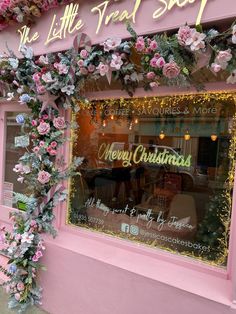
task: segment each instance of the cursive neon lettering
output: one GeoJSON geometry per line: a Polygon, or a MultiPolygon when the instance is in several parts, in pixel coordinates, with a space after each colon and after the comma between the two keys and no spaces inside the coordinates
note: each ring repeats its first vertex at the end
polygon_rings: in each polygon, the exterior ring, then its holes
{"type": "Polygon", "coordinates": [[[31,38],[30,35],[30,28],[25,25],[26,26],[21,27],[21,29],[18,29],[18,33],[20,33],[20,40],[19,51],[22,44],[23,45],[29,43],[35,42],[39,37],[39,36],[38,32],[35,32],[32,36],[31,38]]]}

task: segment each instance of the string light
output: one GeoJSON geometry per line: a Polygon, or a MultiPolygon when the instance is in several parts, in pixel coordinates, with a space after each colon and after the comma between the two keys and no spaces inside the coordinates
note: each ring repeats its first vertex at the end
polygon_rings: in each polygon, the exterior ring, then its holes
{"type": "Polygon", "coordinates": [[[162,141],[165,137],[165,135],[163,129],[159,135],[159,137],[162,141]]]}
{"type": "Polygon", "coordinates": [[[132,121],[129,126],[129,130],[132,130],[133,126],[133,125],[132,121]]]}
{"type": "Polygon", "coordinates": [[[137,109],[145,113],[146,112],[155,105],[155,107],[159,106],[161,108],[177,107],[187,101],[189,103],[188,107],[191,113],[191,107],[202,106],[209,105],[213,101],[218,103],[223,102],[234,102],[234,94],[230,93],[222,92],[212,93],[195,94],[191,94],[175,95],[160,97],[155,97],[131,98],[105,99],[107,100],[93,100],[89,103],[85,102],[77,101],[82,109],[91,109],[96,103],[101,110],[107,107],[118,106],[118,104],[120,109],[129,107],[131,106],[134,110],[134,115],[137,109]]]}
{"type": "Polygon", "coordinates": [[[114,115],[111,115],[110,119],[113,120],[114,120],[114,115]]]}
{"type": "Polygon", "coordinates": [[[107,126],[106,121],[107,120],[103,120],[102,126],[105,128],[107,126]]]}
{"type": "Polygon", "coordinates": [[[137,124],[138,124],[139,121],[138,118],[135,118],[134,123],[137,124]]]}
{"type": "Polygon", "coordinates": [[[217,140],[218,136],[216,134],[212,134],[211,136],[211,140],[214,142],[217,140]]]}
{"type": "Polygon", "coordinates": [[[188,130],[187,130],[184,136],[184,139],[187,141],[189,141],[191,137],[188,130]]]}

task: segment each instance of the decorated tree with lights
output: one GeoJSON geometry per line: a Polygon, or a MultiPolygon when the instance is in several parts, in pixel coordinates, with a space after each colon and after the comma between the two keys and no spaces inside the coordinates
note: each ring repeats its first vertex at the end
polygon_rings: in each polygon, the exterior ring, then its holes
{"type": "Polygon", "coordinates": [[[206,252],[202,254],[209,260],[215,261],[222,260],[222,263],[225,263],[225,259],[227,255],[228,239],[229,234],[230,210],[231,204],[229,192],[224,191],[220,194],[215,192],[206,205],[207,210],[204,219],[199,223],[197,235],[197,241],[210,249],[206,252]]]}

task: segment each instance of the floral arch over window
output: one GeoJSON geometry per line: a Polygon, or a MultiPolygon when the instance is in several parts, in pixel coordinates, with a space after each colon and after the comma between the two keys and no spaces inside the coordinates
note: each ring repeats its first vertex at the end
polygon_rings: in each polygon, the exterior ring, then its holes
{"type": "Polygon", "coordinates": [[[39,261],[43,254],[45,248],[42,237],[42,233],[47,232],[55,236],[56,232],[51,224],[54,218],[53,210],[57,202],[66,199],[66,194],[60,182],[74,175],[79,175],[76,171],[77,167],[83,162],[83,158],[77,157],[67,169],[63,162],[56,159],[60,146],[66,141],[65,130],[77,127],[72,122],[66,121],[60,113],[61,108],[70,109],[76,113],[79,109],[78,103],[82,101],[84,106],[91,106],[85,95],[85,87],[88,82],[100,81],[104,79],[111,83],[115,81],[120,82],[122,87],[131,97],[137,87],[142,87],[146,90],[156,88],[160,85],[176,85],[180,87],[195,86],[202,89],[202,81],[195,76],[197,70],[203,69],[214,75],[222,75],[229,83],[236,84],[236,27],[234,24],[228,31],[221,33],[215,30],[202,31],[200,27],[196,29],[184,26],[179,29],[178,33],[171,36],[165,35],[156,35],[152,37],[139,37],[132,28],[128,26],[132,39],[124,41],[118,38],[110,38],[100,45],[91,47],[85,34],[79,34],[74,48],[68,51],[34,57],[32,49],[24,46],[20,47],[24,59],[17,59],[9,50],[9,55],[2,55],[0,59],[0,80],[2,86],[9,87],[11,91],[6,95],[8,100],[16,99],[21,104],[26,104],[31,110],[31,114],[21,114],[17,116],[17,123],[22,126],[23,136],[29,140],[33,148],[26,151],[13,170],[19,174],[19,181],[27,186],[27,195],[15,194],[15,202],[23,204],[24,212],[20,211],[12,213],[13,231],[7,231],[2,227],[1,236],[4,246],[3,252],[9,257],[9,269],[2,269],[9,279],[6,284],[10,297],[9,306],[13,308],[18,307],[23,311],[29,304],[39,304],[41,297],[41,290],[37,283],[38,271],[41,267],[39,261]],[[23,133],[28,127],[29,133],[23,133]],[[88,44],[84,47],[85,38],[88,44]]]}

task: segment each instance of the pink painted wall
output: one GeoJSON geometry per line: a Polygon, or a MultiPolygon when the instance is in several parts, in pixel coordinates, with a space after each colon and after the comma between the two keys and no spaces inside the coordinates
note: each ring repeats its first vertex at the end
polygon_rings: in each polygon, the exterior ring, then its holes
{"type": "MultiPolygon", "coordinates": [[[[152,18],[153,12],[158,9],[162,9],[166,6],[162,3],[169,3],[169,0],[142,0],[136,16],[134,27],[138,34],[146,34],[164,31],[177,28],[185,23],[194,24],[196,20],[201,4],[204,0],[187,1],[189,3],[186,6],[181,8],[174,6],[172,10],[165,13],[160,19],[156,20],[152,18]]],[[[113,35],[124,38],[130,36],[126,29],[125,23],[114,23],[107,26],[103,26],[99,34],[95,35],[98,19],[98,13],[91,13],[91,9],[95,6],[105,1],[97,0],[88,1],[82,0],[80,1],[73,1],[80,3],[78,15],[84,22],[84,26],[81,30],[89,35],[93,44],[101,42],[113,35]]],[[[32,33],[38,31],[41,37],[34,43],[29,45],[34,49],[35,54],[42,54],[48,52],[60,51],[71,48],[76,33],[63,40],[56,41],[51,43],[46,46],[44,44],[47,37],[53,16],[55,13],[59,18],[63,15],[64,7],[60,7],[52,10],[38,19],[32,29],[32,33]]],[[[224,0],[223,5],[221,0],[208,0],[202,18],[202,23],[217,21],[229,18],[235,18],[235,0],[224,0]]],[[[6,51],[5,43],[7,42],[10,48],[16,53],[18,53],[19,40],[20,38],[19,33],[16,32],[20,25],[9,28],[0,33],[0,42],[2,43],[0,47],[0,52],[6,51]]],[[[126,8],[130,14],[132,11],[136,0],[115,1],[109,0],[106,13],[108,14],[116,10],[122,11],[126,8]]],[[[177,1],[181,4],[186,1],[177,1]]]]}

